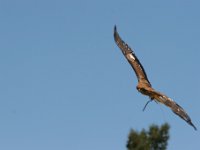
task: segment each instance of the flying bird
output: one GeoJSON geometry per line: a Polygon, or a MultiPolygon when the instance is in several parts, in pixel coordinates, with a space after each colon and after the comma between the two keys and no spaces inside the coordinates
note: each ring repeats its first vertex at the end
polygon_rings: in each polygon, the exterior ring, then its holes
{"type": "Polygon", "coordinates": [[[114,28],[114,39],[117,45],[121,50],[123,54],[126,58],[135,72],[136,75],[138,80],[137,90],[141,93],[147,96],[149,96],[150,100],[148,101],[144,107],[143,111],[144,111],[148,103],[154,100],[155,102],[164,104],[165,105],[170,108],[174,113],[184,120],[196,130],[198,130],[197,129],[184,109],[169,97],[153,89],[145,71],[142,65],[139,60],[136,56],[132,49],[121,39],[117,31],[116,25],[114,28]]]}

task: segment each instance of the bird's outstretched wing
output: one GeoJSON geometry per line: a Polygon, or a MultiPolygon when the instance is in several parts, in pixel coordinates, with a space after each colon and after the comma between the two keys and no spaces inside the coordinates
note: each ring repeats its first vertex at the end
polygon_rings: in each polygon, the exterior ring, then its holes
{"type": "Polygon", "coordinates": [[[147,86],[151,86],[151,85],[148,79],[144,69],[140,62],[136,56],[133,51],[120,37],[117,31],[116,25],[114,28],[114,38],[116,43],[121,50],[124,55],[134,70],[138,79],[138,82],[143,82],[147,84],[149,85],[147,86]]]}
{"type": "Polygon", "coordinates": [[[154,99],[161,103],[162,103],[170,108],[171,108],[172,111],[177,115],[184,120],[196,130],[197,130],[197,129],[193,123],[192,123],[191,119],[184,109],[174,101],[172,99],[161,93],[156,91],[153,91],[152,95],[154,96],[154,99]]]}

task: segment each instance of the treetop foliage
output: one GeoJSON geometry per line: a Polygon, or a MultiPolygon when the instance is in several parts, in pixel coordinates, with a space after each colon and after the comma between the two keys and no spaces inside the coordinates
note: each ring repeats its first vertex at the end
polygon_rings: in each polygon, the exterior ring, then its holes
{"type": "Polygon", "coordinates": [[[156,125],[152,125],[150,126],[148,131],[147,132],[144,128],[141,132],[136,131],[132,129],[131,130],[129,134],[127,145],[127,149],[130,150],[166,150],[167,148],[168,141],[169,137],[169,130],[170,126],[166,123],[161,126],[160,127],[156,125]]]}

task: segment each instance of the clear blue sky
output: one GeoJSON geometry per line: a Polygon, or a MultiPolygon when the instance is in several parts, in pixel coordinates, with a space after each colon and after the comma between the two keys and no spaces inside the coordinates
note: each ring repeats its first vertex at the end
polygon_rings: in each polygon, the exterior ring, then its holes
{"type": "Polygon", "coordinates": [[[0,120],[0,149],[5,150],[91,150],[125,150],[128,134],[131,128],[138,130],[147,129],[149,125],[154,124],[160,125],[167,122],[171,125],[169,145],[168,150],[178,150],[198,149],[200,145],[200,133],[192,128],[163,105],[158,105],[154,102],[149,105],[145,112],[141,111],[148,98],[136,92],[137,78],[113,40],[113,28],[116,23],[121,37],[132,47],[143,65],[154,88],[166,94],[182,106],[188,113],[200,131],[200,103],[199,99],[200,85],[200,58],[200,2],[196,0],[170,0],[166,1],[154,0],[109,0],[96,1],[92,0],[17,0],[0,0],[0,7],[0,120]]]}

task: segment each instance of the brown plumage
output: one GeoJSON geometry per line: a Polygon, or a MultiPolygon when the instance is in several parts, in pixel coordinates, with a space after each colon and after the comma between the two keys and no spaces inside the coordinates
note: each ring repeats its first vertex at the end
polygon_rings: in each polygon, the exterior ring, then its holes
{"type": "Polygon", "coordinates": [[[124,55],[132,67],[136,74],[138,81],[137,90],[141,93],[150,97],[150,101],[148,101],[144,108],[145,110],[145,108],[148,103],[149,102],[153,100],[156,102],[162,103],[163,104],[169,107],[173,112],[184,120],[196,130],[198,129],[193,125],[193,124],[190,118],[184,109],[180,106],[174,101],[165,95],[159,92],[154,90],[151,85],[151,84],[148,79],[144,69],[142,65],[131,48],[121,39],[117,31],[116,26],[114,28],[114,38],[116,43],[121,50],[124,55]]]}

